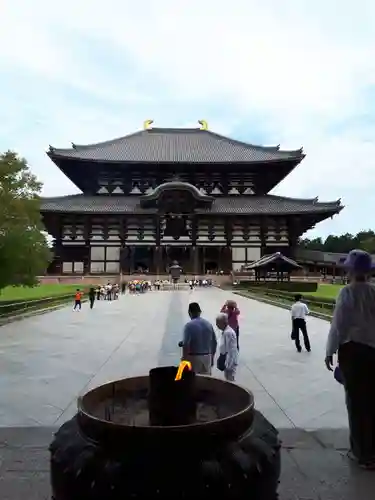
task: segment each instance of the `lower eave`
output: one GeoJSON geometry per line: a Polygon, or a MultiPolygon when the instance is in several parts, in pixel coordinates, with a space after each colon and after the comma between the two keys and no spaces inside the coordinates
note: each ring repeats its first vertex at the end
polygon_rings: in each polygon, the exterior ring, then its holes
{"type": "MultiPolygon", "coordinates": [[[[304,200],[268,195],[260,196],[253,195],[249,196],[216,197],[211,207],[198,209],[193,212],[202,215],[238,216],[298,216],[310,218],[317,222],[339,213],[343,207],[339,202],[320,203],[315,200],[304,200]]],[[[45,215],[49,214],[102,215],[151,215],[159,213],[156,208],[141,208],[138,196],[109,196],[103,195],[89,196],[81,194],[69,196],[41,199],[41,213],[45,215]]]]}

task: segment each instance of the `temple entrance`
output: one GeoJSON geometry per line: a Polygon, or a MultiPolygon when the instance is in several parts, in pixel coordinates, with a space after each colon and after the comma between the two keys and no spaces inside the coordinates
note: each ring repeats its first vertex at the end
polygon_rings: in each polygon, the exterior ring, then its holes
{"type": "Polygon", "coordinates": [[[134,272],[139,273],[145,273],[149,272],[152,264],[152,250],[148,247],[138,246],[134,248],[133,261],[133,268],[134,272]]]}
{"type": "Polygon", "coordinates": [[[220,271],[220,248],[208,246],[203,248],[204,260],[204,266],[203,273],[214,274],[220,271]]]}
{"type": "Polygon", "coordinates": [[[205,272],[209,274],[214,274],[219,271],[218,266],[218,262],[212,261],[207,261],[205,264],[205,272]]]}
{"type": "Polygon", "coordinates": [[[189,266],[190,260],[190,247],[171,246],[163,248],[163,260],[165,267],[166,272],[168,272],[169,267],[175,260],[183,268],[183,272],[187,272],[189,266]]]}

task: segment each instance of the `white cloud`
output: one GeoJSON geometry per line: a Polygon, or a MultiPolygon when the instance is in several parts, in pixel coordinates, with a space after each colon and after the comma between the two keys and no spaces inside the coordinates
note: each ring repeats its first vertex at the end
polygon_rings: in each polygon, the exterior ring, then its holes
{"type": "Polygon", "coordinates": [[[13,106],[11,119],[5,105],[1,112],[13,134],[12,141],[20,145],[46,183],[46,192],[61,192],[68,185],[41,154],[47,143],[93,142],[124,134],[140,127],[144,119],[153,118],[158,126],[183,126],[201,118],[207,119],[211,129],[230,135],[238,134],[238,126],[247,127],[241,138],[253,143],[260,120],[266,143],[280,143],[287,148],[304,147],[308,157],[280,187],[278,192],[296,196],[319,196],[322,200],[343,197],[348,207],[335,221],[324,224],[325,231],[356,230],[372,222],[367,215],[375,206],[369,186],[375,186],[375,146],[366,123],[349,129],[350,122],[360,115],[373,120],[375,112],[370,109],[371,101],[366,98],[375,82],[375,31],[373,27],[375,3],[364,0],[355,2],[317,1],[240,0],[230,3],[217,0],[194,0],[184,3],[167,0],[150,0],[138,3],[118,0],[66,1],[56,8],[45,0],[2,0],[3,29],[0,34],[0,60],[3,68],[24,75],[22,100],[13,106]],[[39,124],[29,123],[33,134],[19,134],[19,120],[33,120],[33,110],[24,108],[29,74],[45,81],[43,96],[39,95],[37,87],[32,87],[39,124]],[[57,85],[64,85],[87,96],[84,102],[71,102],[69,93],[60,96],[57,85]],[[213,120],[202,112],[214,114],[213,120]]]}

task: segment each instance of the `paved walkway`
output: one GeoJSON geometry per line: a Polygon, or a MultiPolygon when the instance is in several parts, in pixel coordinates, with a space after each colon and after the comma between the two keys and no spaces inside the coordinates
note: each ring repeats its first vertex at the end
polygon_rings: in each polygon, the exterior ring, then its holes
{"type": "MultiPolygon", "coordinates": [[[[4,326],[0,331],[0,426],[59,425],[74,413],[77,396],[89,388],[112,379],[147,373],[151,367],[166,364],[177,364],[181,352],[177,346],[187,314],[188,303],[194,299],[200,302],[206,318],[213,321],[223,302],[232,295],[217,289],[175,292],[154,292],[141,296],[126,296],[115,302],[97,302],[91,312],[85,304],[80,313],[74,313],[68,308],[4,326]]],[[[237,381],[254,391],[257,406],[277,427],[310,429],[325,428],[341,428],[347,425],[343,391],[324,367],[324,346],[327,333],[327,323],[314,317],[309,320],[309,329],[313,352],[297,354],[290,339],[290,320],[288,311],[241,297],[235,296],[241,310],[240,364],[237,381]]],[[[214,374],[220,377],[220,371],[214,374]]]]}
{"type": "Polygon", "coordinates": [[[229,298],[235,298],[241,310],[240,363],[237,382],[254,391],[257,408],[280,430],[284,443],[282,499],[354,498],[353,488],[374,488],[373,475],[369,486],[369,475],[350,468],[340,452],[347,444],[347,421],[343,391],[324,366],[324,350],[328,324],[321,319],[311,318],[308,323],[313,352],[297,353],[290,339],[290,319],[288,311],[215,289],[199,289],[193,292],[152,292],[142,296],[126,296],[115,302],[97,302],[91,312],[85,304],[78,314],[68,308],[0,327],[0,491],[8,491],[8,500],[13,500],[26,492],[30,481],[29,472],[33,472],[35,491],[39,491],[37,498],[48,498],[48,456],[45,445],[50,441],[52,431],[75,413],[77,396],[91,388],[112,379],[147,373],[152,366],[179,363],[180,350],[177,346],[187,314],[188,303],[196,300],[201,304],[205,317],[213,321],[223,302],[229,298]]]}

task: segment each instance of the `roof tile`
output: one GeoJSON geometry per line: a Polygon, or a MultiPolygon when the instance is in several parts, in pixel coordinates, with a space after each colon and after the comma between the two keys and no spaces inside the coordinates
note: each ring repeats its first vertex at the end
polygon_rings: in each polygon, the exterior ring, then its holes
{"type": "Polygon", "coordinates": [[[74,145],[72,149],[58,149],[51,147],[49,152],[50,158],[70,158],[95,161],[116,162],[166,162],[189,163],[265,162],[276,160],[302,160],[304,156],[302,149],[291,151],[282,151],[277,147],[265,147],[252,145],[225,137],[207,130],[193,129],[185,129],[156,128],[142,131],[109,141],[86,146],[74,145]]]}
{"type": "MultiPolygon", "coordinates": [[[[343,208],[339,201],[333,202],[320,203],[315,200],[303,200],[271,195],[259,196],[251,195],[249,196],[215,197],[212,207],[196,211],[202,213],[224,214],[233,215],[261,215],[304,214],[329,212],[333,214],[337,213],[343,208]]],[[[41,212],[50,212],[85,213],[89,214],[100,213],[122,214],[139,213],[155,213],[156,209],[145,209],[140,207],[140,196],[127,196],[103,195],[89,196],[82,194],[51,198],[41,198],[41,212]]]]}

